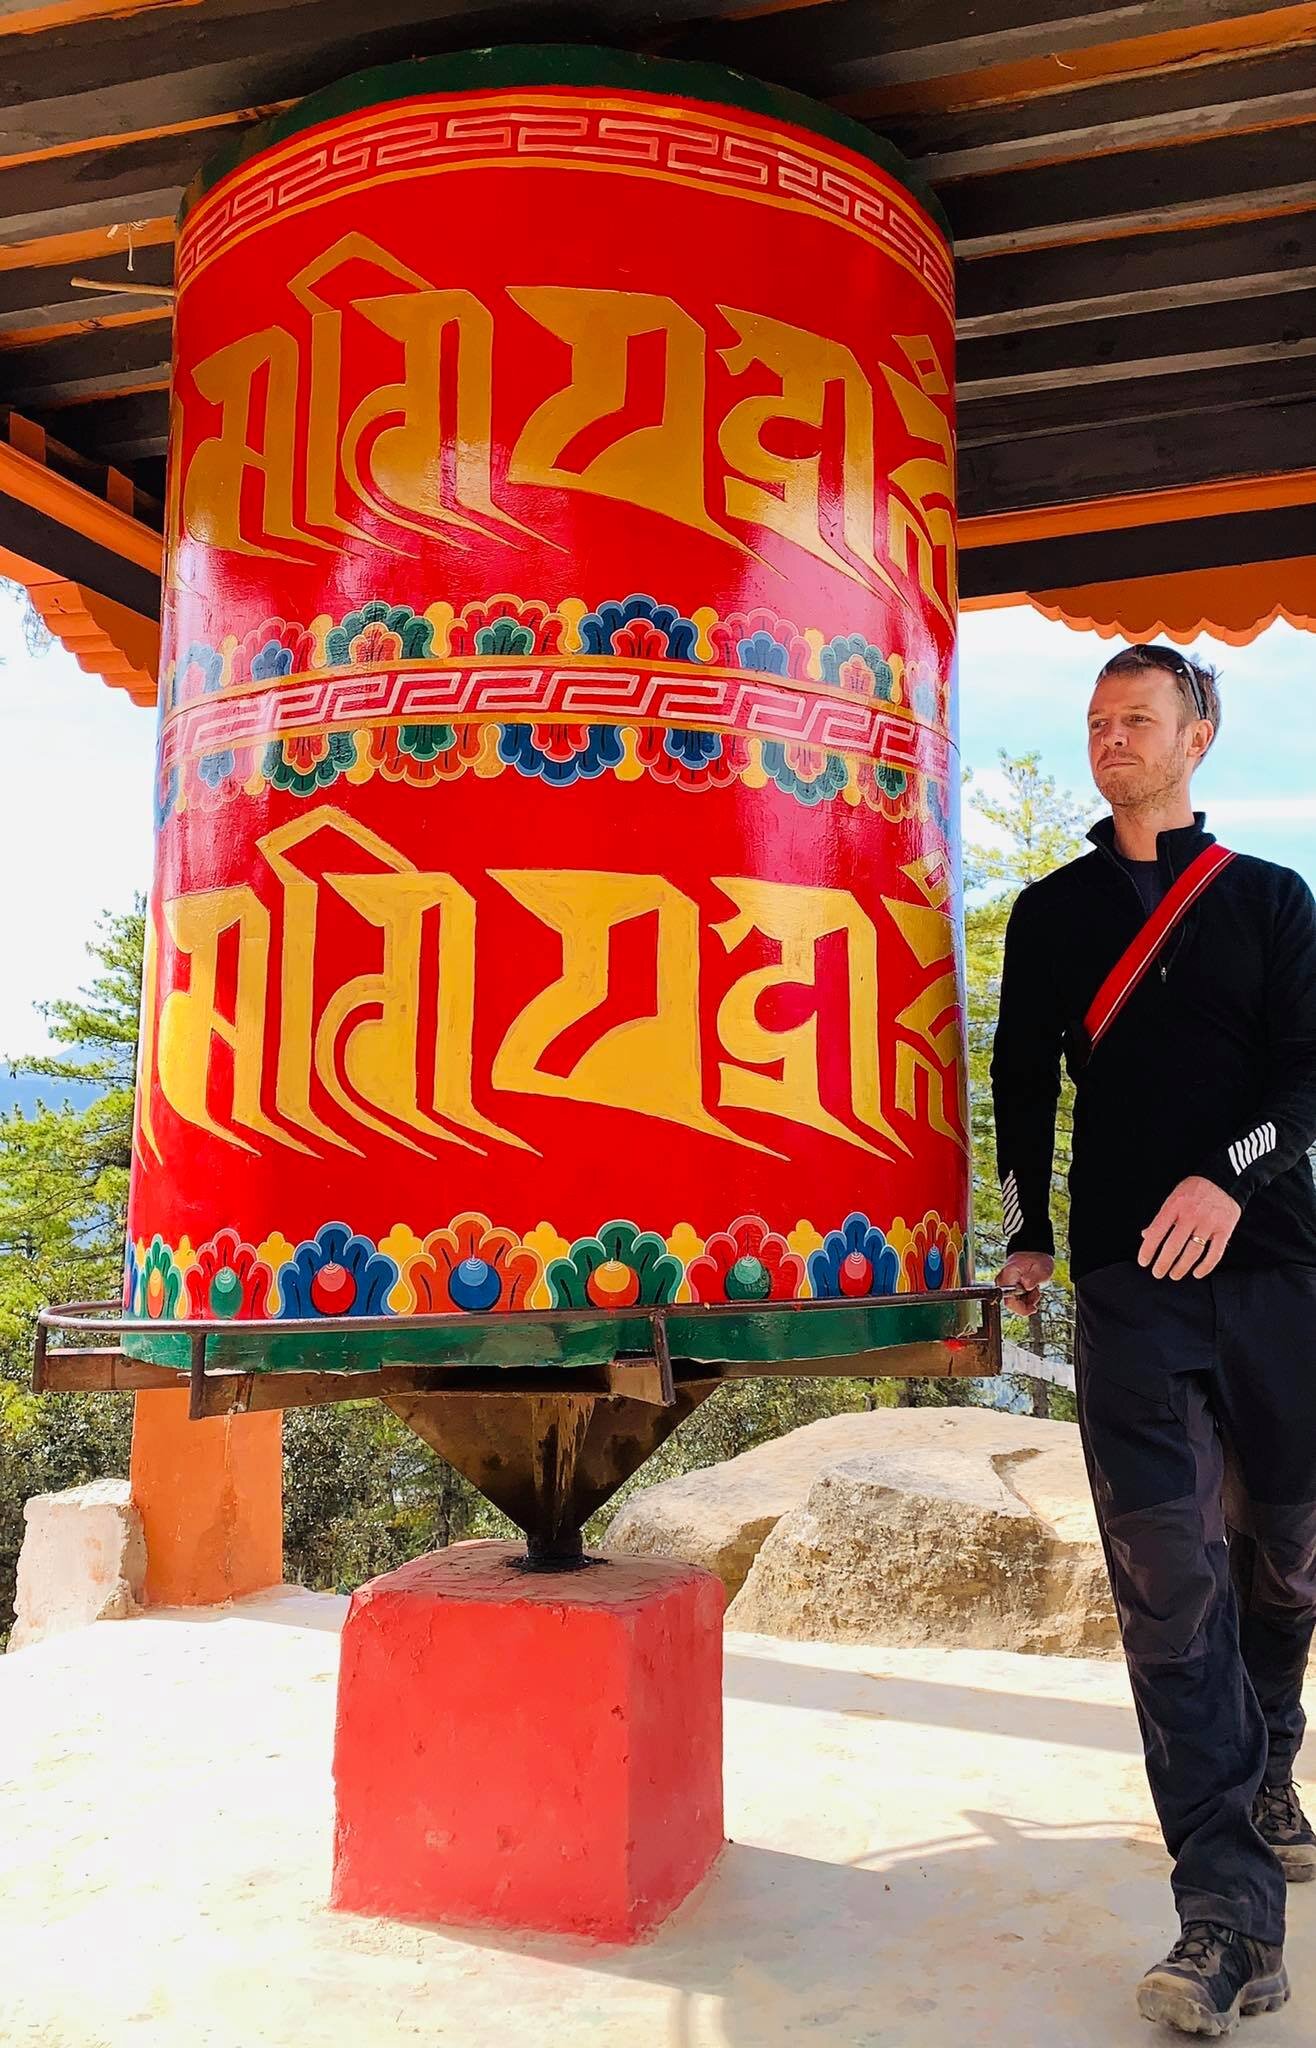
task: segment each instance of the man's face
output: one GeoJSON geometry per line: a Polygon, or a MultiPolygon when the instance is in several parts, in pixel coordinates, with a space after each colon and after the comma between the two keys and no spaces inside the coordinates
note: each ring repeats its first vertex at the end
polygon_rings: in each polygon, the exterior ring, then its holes
{"type": "Polygon", "coordinates": [[[1093,779],[1101,795],[1116,809],[1151,805],[1184,791],[1205,749],[1202,741],[1211,728],[1199,721],[1181,724],[1182,703],[1175,677],[1166,670],[1147,668],[1133,674],[1104,677],[1096,687],[1088,713],[1088,750],[1093,779]]]}

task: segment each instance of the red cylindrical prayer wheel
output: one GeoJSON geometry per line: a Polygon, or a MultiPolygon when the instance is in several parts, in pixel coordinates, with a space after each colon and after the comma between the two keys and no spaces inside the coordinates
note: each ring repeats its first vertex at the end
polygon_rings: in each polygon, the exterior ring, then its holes
{"type": "Polygon", "coordinates": [[[955,596],[952,267],[943,225],[894,152],[839,114],[720,70],[562,47],[484,52],[366,73],[282,115],[199,182],[180,228],[158,796],[126,1300],[132,1314],[251,1319],[646,1304],[923,1294],[964,1282],[968,1186],[953,707],[955,596]]]}

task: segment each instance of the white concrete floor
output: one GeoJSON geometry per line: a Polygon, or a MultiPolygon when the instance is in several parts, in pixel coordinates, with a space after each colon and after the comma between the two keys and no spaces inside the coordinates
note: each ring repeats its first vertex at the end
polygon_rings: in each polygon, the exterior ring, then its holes
{"type": "MultiPolygon", "coordinates": [[[[101,1624],[0,1660],[0,2035],[3,2048],[374,2048],[397,2042],[493,2048],[821,2048],[1153,2048],[1157,2038],[1132,2010],[1132,1983],[1174,1937],[1165,1857],[1152,1822],[1122,1665],[967,1651],[849,1649],[727,1637],[727,1851],[710,1880],[651,1943],[630,1951],[355,1919],[326,1910],[331,1819],[330,1751],[341,1599],[287,1590],[222,1610],[101,1624]]],[[[1289,1957],[1296,1998],[1284,2013],[1243,2023],[1243,2048],[1316,2041],[1316,1885],[1293,1894],[1289,1957]]]]}

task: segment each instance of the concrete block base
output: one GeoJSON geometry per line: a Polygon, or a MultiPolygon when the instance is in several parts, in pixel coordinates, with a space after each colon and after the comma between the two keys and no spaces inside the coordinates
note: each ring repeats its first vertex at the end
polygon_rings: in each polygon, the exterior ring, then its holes
{"type": "Polygon", "coordinates": [[[710,1573],[672,1561],[617,1556],[578,1572],[533,1575],[517,1568],[519,1546],[482,1541],[427,1555],[360,1588],[352,1599],[342,1641],[334,1766],[336,1811],[332,1900],[339,1908],[372,1914],[633,1941],[656,1927],[706,1874],[722,1847],[722,1584],[710,1573]]]}
{"type": "Polygon", "coordinates": [[[16,1620],[7,1645],[13,1651],[101,1619],[125,1619],[140,1612],[146,1569],[146,1554],[141,1519],[132,1503],[128,1480],[103,1479],[59,1493],[33,1496],[25,1504],[25,1533],[17,1565],[16,1620]]]}

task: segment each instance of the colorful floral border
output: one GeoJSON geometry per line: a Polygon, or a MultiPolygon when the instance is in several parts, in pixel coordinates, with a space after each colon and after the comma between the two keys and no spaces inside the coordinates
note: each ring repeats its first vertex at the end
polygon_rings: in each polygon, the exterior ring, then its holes
{"type": "Polygon", "coordinates": [[[128,1245],[123,1303],[128,1314],[148,1320],[190,1317],[221,1321],[595,1307],[618,1310],[664,1303],[736,1302],[746,1305],[801,1299],[862,1300],[876,1296],[932,1292],[965,1284],[965,1232],[931,1210],[911,1226],[899,1217],[884,1227],[857,1210],[824,1234],[804,1220],[783,1234],[755,1215],[743,1215],[705,1238],[684,1222],[665,1235],[619,1218],[570,1243],[545,1221],[522,1237],[478,1212],[466,1212],[422,1238],[401,1222],[377,1242],[341,1222],[330,1222],[296,1246],[277,1232],[255,1246],[225,1228],[194,1249],[186,1237],[172,1247],[160,1235],[128,1245]]]}
{"type": "MultiPolygon", "coordinates": [[[[491,656],[511,664],[543,656],[715,664],[773,678],[819,683],[891,706],[946,741],[950,716],[949,683],[880,651],[860,633],[825,635],[760,607],[720,617],[707,607],[686,616],[643,592],[589,606],[577,598],[551,603],[503,594],[456,610],[442,601],[423,611],[373,598],[337,619],[321,616],[307,625],[270,617],[240,638],[191,642],[162,674],[162,735],[182,710],[207,696],[281,685],[288,677],[491,656]]],[[[240,793],[260,794],[271,788],[310,798],[340,780],[361,784],[376,777],[420,788],[434,787],[468,773],[491,779],[509,770],[557,789],[609,774],[624,782],[647,776],[689,792],[740,784],[777,789],[805,807],[839,799],[896,820],[912,816],[948,830],[948,792],[936,778],[910,768],[848,756],[803,744],[688,728],[594,723],[393,723],[231,745],[181,762],[162,756],[157,791],[158,822],[189,806],[208,808],[240,793]]]]}

